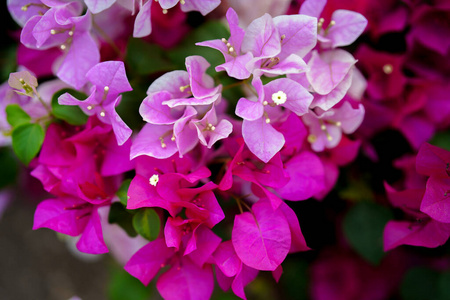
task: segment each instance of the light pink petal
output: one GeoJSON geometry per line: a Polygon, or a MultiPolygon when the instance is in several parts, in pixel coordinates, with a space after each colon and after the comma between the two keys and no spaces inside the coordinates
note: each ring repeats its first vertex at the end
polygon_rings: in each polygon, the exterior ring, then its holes
{"type": "Polygon", "coordinates": [[[367,25],[367,20],[364,16],[359,13],[347,10],[340,9],[335,11],[332,15],[332,20],[335,21],[335,25],[331,26],[328,31],[327,38],[331,39],[331,47],[333,48],[345,46],[349,45],[355,41],[363,32],[367,25]]]}
{"type": "Polygon", "coordinates": [[[319,18],[327,2],[327,0],[306,0],[302,5],[300,8],[299,13],[317,18],[319,18]]]}
{"type": "Polygon", "coordinates": [[[280,151],[283,146],[285,141],[283,135],[266,122],[264,118],[261,118],[255,121],[249,121],[245,120],[243,121],[242,130],[243,137],[245,141],[251,152],[264,162],[267,163],[276,153],[280,151]]]}
{"type": "Polygon", "coordinates": [[[341,82],[329,93],[325,95],[316,94],[311,104],[311,108],[318,107],[325,111],[329,110],[331,108],[344,98],[352,83],[352,71],[350,70],[341,82]]]}
{"type": "Polygon", "coordinates": [[[130,137],[132,133],[132,131],[120,117],[115,109],[116,105],[121,101],[121,95],[118,96],[114,102],[104,107],[105,111],[105,117],[100,116],[100,120],[103,121],[107,118],[110,123],[111,124],[119,146],[123,145],[130,137]]]}
{"type": "Polygon", "coordinates": [[[252,101],[245,98],[240,98],[236,106],[236,109],[235,114],[245,120],[252,121],[254,121],[261,118],[262,117],[264,112],[264,108],[261,102],[257,101],[252,101]]]}
{"type": "Polygon", "coordinates": [[[290,110],[300,116],[308,112],[309,111],[309,107],[314,97],[301,85],[293,80],[286,78],[282,78],[280,79],[274,80],[265,85],[264,88],[265,99],[268,103],[272,103],[272,95],[281,91],[286,95],[286,102],[280,105],[290,110]]]}
{"type": "Polygon", "coordinates": [[[199,11],[202,15],[206,15],[216,8],[220,4],[221,0],[205,0],[201,1],[193,0],[185,0],[185,4],[181,5],[181,7],[182,11],[186,12],[193,11],[199,11]]]}
{"type": "Polygon", "coordinates": [[[181,91],[179,87],[184,87],[190,84],[189,79],[189,74],[185,71],[177,70],[166,73],[154,81],[148,88],[147,93],[149,95],[156,92],[165,91],[169,92],[172,96],[172,98],[186,98],[190,96],[190,90],[188,89],[181,91]]]}
{"type": "Polygon", "coordinates": [[[261,200],[252,206],[253,215],[249,211],[236,216],[232,233],[232,242],[238,256],[247,266],[260,270],[265,270],[274,271],[283,262],[289,251],[291,244],[291,238],[289,226],[283,213],[279,210],[274,210],[270,202],[261,200]]]}
{"type": "Polygon", "coordinates": [[[281,51],[277,56],[282,60],[291,54],[295,54],[301,57],[303,57],[315,47],[317,40],[317,18],[304,15],[281,15],[283,16],[278,16],[273,19],[275,25],[280,35],[284,37],[281,43],[281,51]]]}
{"type": "Polygon", "coordinates": [[[108,94],[117,94],[129,91],[133,90],[132,89],[127,78],[124,63],[121,61],[106,61],[98,64],[93,67],[87,72],[86,77],[92,84],[101,88],[108,87],[108,94]]]}
{"type": "Polygon", "coordinates": [[[243,53],[251,52],[255,58],[263,58],[274,57],[281,52],[280,36],[276,28],[271,16],[268,14],[266,14],[261,17],[255,20],[250,24],[246,30],[241,49],[243,53]]]}
{"type": "Polygon", "coordinates": [[[175,142],[171,141],[171,134],[167,135],[168,132],[172,131],[173,126],[167,125],[158,125],[146,124],[141,130],[133,142],[130,155],[131,159],[141,155],[147,155],[153,157],[162,159],[170,157],[178,151],[178,149],[175,142]],[[160,140],[163,136],[168,138],[162,138],[166,146],[167,147],[163,147],[160,140]]]}
{"type": "Polygon", "coordinates": [[[322,95],[325,95],[331,92],[345,77],[351,68],[356,62],[356,61],[351,54],[344,50],[336,49],[331,51],[327,51],[320,54],[316,51],[312,52],[312,56],[308,64],[310,70],[306,75],[311,85],[316,92],[322,95]]]}
{"type": "Polygon", "coordinates": [[[153,124],[166,125],[173,124],[180,117],[179,113],[174,113],[167,105],[161,104],[165,101],[172,99],[171,93],[164,91],[159,92],[152,93],[143,100],[140,106],[139,111],[140,115],[142,116],[144,121],[153,124]]]}
{"type": "Polygon", "coordinates": [[[96,14],[105,10],[112,6],[116,1],[117,0],[86,0],[84,1],[89,10],[94,14],[96,14]]]}
{"type": "Polygon", "coordinates": [[[153,1],[154,0],[149,0],[141,7],[137,15],[135,20],[133,33],[133,37],[138,38],[144,37],[149,35],[150,34],[152,30],[151,21],[151,5],[153,1]]]}
{"type": "MultiPolygon", "coordinates": [[[[213,97],[219,93],[221,89],[221,85],[214,87],[214,80],[210,76],[206,74],[206,70],[209,68],[210,64],[206,59],[201,56],[190,56],[186,58],[186,68],[189,75],[190,85],[191,90],[194,97],[200,99],[213,97]]],[[[205,103],[206,105],[211,103],[205,103]]]]}
{"type": "Polygon", "coordinates": [[[86,33],[74,34],[72,43],[61,65],[58,70],[56,75],[63,81],[77,89],[81,89],[87,81],[86,74],[93,66],[99,62],[100,56],[97,45],[89,33],[85,32],[86,33]]]}

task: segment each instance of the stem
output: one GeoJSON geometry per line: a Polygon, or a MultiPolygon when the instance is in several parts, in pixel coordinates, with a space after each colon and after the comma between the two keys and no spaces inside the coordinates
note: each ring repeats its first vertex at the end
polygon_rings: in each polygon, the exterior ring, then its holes
{"type": "Polygon", "coordinates": [[[92,23],[94,28],[100,35],[113,49],[120,58],[124,57],[123,56],[123,54],[114,42],[99,25],[93,20],[92,23]]]}
{"type": "Polygon", "coordinates": [[[44,102],[40,95],[36,90],[35,93],[35,94],[40,102],[42,104],[49,114],[51,114],[51,107],[48,106],[47,103],[44,102]]]}
{"type": "Polygon", "coordinates": [[[223,87],[222,91],[223,91],[233,88],[237,86],[239,86],[243,84],[245,84],[245,80],[243,81],[239,81],[232,84],[228,85],[224,87],[223,87]]]}

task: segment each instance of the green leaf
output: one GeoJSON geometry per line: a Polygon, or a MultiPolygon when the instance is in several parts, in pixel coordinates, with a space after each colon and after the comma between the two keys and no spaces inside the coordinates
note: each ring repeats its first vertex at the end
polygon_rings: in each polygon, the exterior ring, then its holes
{"type": "Polygon", "coordinates": [[[368,202],[361,202],[351,208],[344,218],[343,225],[344,234],[351,245],[362,257],[373,264],[379,264],[384,255],[382,238],[385,225],[393,216],[390,210],[377,204],[368,202]]]}
{"type": "Polygon", "coordinates": [[[0,150],[0,164],[1,168],[0,177],[0,189],[1,189],[8,185],[13,183],[16,179],[18,172],[18,165],[17,160],[9,147],[2,147],[0,150]]]}
{"type": "Polygon", "coordinates": [[[159,72],[167,71],[175,69],[172,63],[166,58],[164,50],[159,46],[155,44],[150,44],[140,39],[131,38],[128,43],[127,50],[126,61],[132,70],[134,70],[140,75],[149,75],[154,73],[159,72]]]}
{"type": "Polygon", "coordinates": [[[421,267],[416,267],[409,270],[405,275],[401,284],[400,292],[403,300],[423,300],[438,299],[438,287],[439,273],[433,270],[427,268],[421,267]]]}
{"type": "Polygon", "coordinates": [[[442,273],[440,277],[438,282],[438,286],[440,298],[441,300],[450,299],[450,271],[448,271],[443,273],[442,273]]]}
{"type": "Polygon", "coordinates": [[[108,218],[108,222],[112,224],[114,223],[117,224],[125,230],[129,236],[134,237],[137,235],[137,234],[133,227],[132,222],[132,214],[124,207],[122,203],[118,202],[114,202],[111,206],[108,218]]]}
{"type": "Polygon", "coordinates": [[[145,286],[137,279],[122,269],[117,269],[112,272],[113,274],[110,282],[108,288],[108,300],[143,300],[150,299],[151,293],[151,289],[145,286]]]}
{"type": "Polygon", "coordinates": [[[16,154],[21,161],[27,166],[33,158],[37,155],[41,148],[45,135],[44,129],[38,124],[22,124],[14,129],[12,133],[12,143],[13,149],[16,154]]]}
{"type": "Polygon", "coordinates": [[[193,55],[199,55],[205,58],[213,67],[208,69],[208,73],[211,75],[215,75],[214,67],[224,62],[223,55],[217,50],[201,46],[196,46],[195,43],[213,39],[228,38],[230,34],[228,30],[222,22],[218,21],[209,21],[192,31],[183,41],[180,46],[179,46],[167,53],[171,61],[179,68],[185,68],[185,57],[193,55]]]}
{"type": "Polygon", "coordinates": [[[128,198],[127,194],[131,181],[131,179],[127,179],[123,181],[119,189],[116,193],[117,196],[119,197],[120,201],[123,205],[125,207],[127,206],[127,202],[128,198]]]}
{"type": "Polygon", "coordinates": [[[57,92],[53,95],[51,104],[52,108],[52,113],[56,118],[64,121],[72,125],[76,126],[83,125],[87,122],[88,116],[77,106],[61,105],[58,103],[58,99],[62,94],[67,93],[71,94],[74,97],[80,100],[83,100],[87,98],[87,95],[81,92],[71,89],[66,88],[57,92]]]}
{"type": "Polygon", "coordinates": [[[159,216],[154,209],[150,208],[146,208],[138,211],[133,217],[133,226],[136,231],[142,236],[147,239],[151,241],[155,240],[158,236],[160,231],[160,227],[161,225],[159,216]]]}
{"type": "Polygon", "coordinates": [[[7,120],[8,122],[13,128],[23,124],[29,123],[31,121],[31,117],[17,104],[11,104],[6,107],[5,112],[6,110],[7,120]]]}
{"type": "Polygon", "coordinates": [[[450,151],[450,131],[446,131],[444,132],[439,132],[434,135],[430,142],[432,144],[439,147],[447,150],[450,151]]]}

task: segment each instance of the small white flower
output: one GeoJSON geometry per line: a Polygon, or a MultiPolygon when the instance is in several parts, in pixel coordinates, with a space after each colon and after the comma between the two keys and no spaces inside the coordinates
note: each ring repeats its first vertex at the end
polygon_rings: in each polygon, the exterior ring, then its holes
{"type": "Polygon", "coordinates": [[[156,186],[159,180],[159,175],[157,174],[155,174],[151,176],[149,180],[149,183],[154,186],[156,186]]]}
{"type": "Polygon", "coordinates": [[[277,92],[272,94],[272,99],[275,104],[278,105],[284,104],[287,100],[287,96],[283,91],[279,91],[277,92]]]}

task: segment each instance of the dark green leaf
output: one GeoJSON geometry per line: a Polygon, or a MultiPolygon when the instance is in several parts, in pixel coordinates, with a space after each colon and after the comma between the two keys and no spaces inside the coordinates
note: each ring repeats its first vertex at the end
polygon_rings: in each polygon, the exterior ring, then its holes
{"type": "Polygon", "coordinates": [[[58,103],[58,99],[62,94],[66,93],[70,94],[79,100],[83,100],[87,98],[87,95],[81,92],[71,89],[66,88],[57,92],[53,95],[51,104],[52,106],[52,113],[55,117],[68,123],[72,125],[78,126],[79,125],[83,125],[87,122],[88,116],[77,106],[61,105],[58,103]]]}
{"type": "Polygon", "coordinates": [[[444,132],[440,132],[435,134],[431,140],[430,143],[434,145],[447,150],[450,151],[450,131],[446,131],[444,132]]]}
{"type": "Polygon", "coordinates": [[[112,277],[108,287],[108,300],[143,300],[150,299],[151,294],[151,290],[143,285],[141,282],[122,269],[118,269],[113,271],[112,277]]]}
{"type": "Polygon", "coordinates": [[[442,273],[440,276],[438,284],[440,297],[441,300],[446,300],[450,299],[450,271],[449,271],[442,273]]]}
{"type": "Polygon", "coordinates": [[[8,185],[13,183],[17,177],[18,169],[17,161],[15,157],[10,148],[5,147],[1,147],[3,148],[0,148],[0,164],[1,168],[0,177],[0,189],[1,189],[8,185]]]}
{"type": "Polygon", "coordinates": [[[403,300],[423,300],[438,299],[438,287],[439,273],[433,270],[422,267],[417,267],[409,270],[405,275],[401,284],[400,292],[403,300]]]}
{"type": "Polygon", "coordinates": [[[133,226],[136,231],[142,236],[150,241],[154,240],[158,237],[160,230],[160,226],[161,226],[159,217],[155,210],[151,208],[146,208],[138,211],[133,217],[133,226]]]}
{"type": "Polygon", "coordinates": [[[131,38],[128,43],[127,50],[126,61],[131,68],[141,75],[147,75],[158,72],[173,70],[175,68],[172,64],[165,56],[164,50],[159,46],[155,44],[150,44],[140,39],[131,38]]]}
{"type": "Polygon", "coordinates": [[[45,135],[43,128],[38,124],[22,124],[14,129],[12,133],[12,143],[13,149],[16,154],[21,161],[26,165],[28,165],[32,159],[36,156],[41,148],[45,135]]]}
{"type": "Polygon", "coordinates": [[[383,231],[386,223],[392,218],[392,214],[390,210],[374,203],[366,202],[362,202],[352,207],[345,217],[343,223],[343,228],[346,238],[353,247],[360,255],[373,264],[379,264],[384,255],[383,246],[383,231]]]}
{"type": "Polygon", "coordinates": [[[215,39],[228,38],[230,34],[227,28],[223,24],[222,22],[216,21],[210,21],[197,28],[188,35],[183,41],[181,45],[170,51],[168,53],[170,59],[178,68],[183,69],[185,68],[185,57],[193,55],[199,55],[205,58],[213,67],[208,70],[210,75],[215,75],[214,67],[224,62],[223,55],[217,50],[201,46],[196,46],[195,43],[203,41],[215,39]]]}
{"type": "Polygon", "coordinates": [[[13,128],[19,126],[19,125],[28,123],[31,121],[31,117],[17,104],[11,104],[6,107],[5,112],[6,110],[7,120],[8,122],[13,128]]]}
{"type": "Polygon", "coordinates": [[[128,206],[127,205],[128,196],[127,195],[128,189],[130,185],[131,181],[131,179],[127,179],[123,181],[119,189],[116,194],[119,198],[124,207],[128,206]]]}
{"type": "Polygon", "coordinates": [[[137,235],[137,234],[133,227],[132,222],[132,214],[124,207],[122,203],[118,202],[114,202],[111,206],[108,218],[108,222],[112,224],[114,223],[117,224],[125,230],[129,236],[134,237],[137,235]]]}

